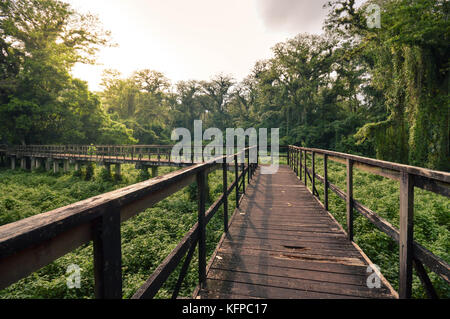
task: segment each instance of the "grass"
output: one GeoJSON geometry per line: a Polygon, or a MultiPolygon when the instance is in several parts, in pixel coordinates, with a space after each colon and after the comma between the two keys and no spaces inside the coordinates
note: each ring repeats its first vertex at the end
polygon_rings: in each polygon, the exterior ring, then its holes
{"type": "MultiPolygon", "coordinates": [[[[414,199],[414,240],[450,264],[450,199],[421,189],[415,188],[414,199]]],[[[362,171],[354,168],[353,185],[354,198],[365,206],[376,212],[381,217],[390,222],[394,227],[399,228],[399,182],[362,171]]],[[[354,211],[354,240],[375,264],[379,266],[382,273],[392,285],[394,289],[398,290],[399,249],[398,244],[376,228],[364,216],[354,211]]],[[[346,230],[346,202],[329,189],[329,211],[346,230]]],[[[346,166],[342,164],[328,160],[328,175],[329,181],[339,187],[342,191],[346,192],[346,166]]],[[[450,298],[450,285],[435,274],[427,269],[431,280],[440,297],[445,298],[450,298]]],[[[426,294],[417,275],[414,272],[413,285],[413,298],[426,298],[426,294]]],[[[323,161],[323,156],[316,156],[315,165],[317,174],[324,176],[323,161]]],[[[316,180],[316,187],[323,202],[324,193],[323,184],[316,180]]],[[[308,168],[311,168],[311,158],[309,155],[307,161],[308,168]]],[[[310,180],[308,186],[311,187],[310,180]]]]}
{"type": "MultiPolygon", "coordinates": [[[[130,298],[163,260],[175,247],[185,234],[197,222],[197,202],[194,197],[196,189],[195,183],[176,193],[121,225],[123,276],[123,298],[130,298]]],[[[72,174],[54,174],[40,171],[31,173],[22,171],[0,170],[0,210],[1,225],[56,208],[137,182],[143,176],[132,166],[122,165],[123,180],[116,182],[112,181],[101,168],[96,168],[94,173],[95,177],[90,181],[83,180],[83,175],[79,176],[72,174]]],[[[0,291],[0,298],[94,298],[93,261],[93,245],[89,243],[62,257],[9,287],[0,291]],[[70,264],[77,264],[81,269],[81,284],[79,289],[69,289],[66,284],[67,277],[66,270],[70,264]]],[[[207,225],[207,254],[209,258],[213,252],[223,232],[223,211],[221,208],[207,225]]],[[[198,255],[194,255],[179,296],[190,297],[198,281],[197,271],[198,255]]],[[[218,171],[210,174],[208,180],[210,195],[208,206],[222,194],[222,172],[218,171]]],[[[182,263],[160,290],[156,298],[170,298],[182,263]]],[[[234,193],[229,198],[229,209],[231,213],[234,209],[234,193]]],[[[176,168],[160,168],[159,174],[164,174],[176,168]]],[[[229,185],[233,180],[233,174],[229,174],[229,185]]]]}

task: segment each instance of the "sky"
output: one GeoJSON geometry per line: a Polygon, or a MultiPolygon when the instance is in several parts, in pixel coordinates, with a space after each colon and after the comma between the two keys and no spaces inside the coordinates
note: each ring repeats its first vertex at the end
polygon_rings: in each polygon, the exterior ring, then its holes
{"type": "Polygon", "coordinates": [[[174,83],[183,80],[208,80],[220,73],[233,76],[238,82],[248,75],[257,61],[271,57],[271,48],[278,43],[305,32],[319,34],[327,12],[321,7],[328,0],[63,0],[82,13],[91,13],[97,15],[104,29],[111,31],[112,39],[118,46],[102,48],[98,53],[96,65],[77,64],[72,72],[74,76],[87,81],[91,90],[101,90],[100,83],[103,69],[115,69],[121,72],[124,77],[131,75],[134,70],[151,69],[161,72],[174,83]]]}

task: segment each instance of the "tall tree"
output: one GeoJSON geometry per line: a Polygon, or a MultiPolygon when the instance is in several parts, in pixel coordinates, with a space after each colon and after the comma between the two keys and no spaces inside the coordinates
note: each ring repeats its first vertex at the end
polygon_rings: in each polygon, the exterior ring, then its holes
{"type": "Polygon", "coordinates": [[[350,43],[349,55],[362,57],[365,62],[361,65],[368,71],[371,89],[365,91],[374,95],[369,99],[382,101],[386,108],[386,117],[365,126],[360,130],[357,136],[361,142],[369,140],[375,143],[378,158],[446,170],[450,170],[449,135],[449,99],[448,95],[449,77],[449,39],[450,23],[448,19],[450,5],[449,1],[433,0],[399,0],[369,1],[360,8],[356,8],[355,1],[346,0],[332,2],[333,10],[327,24],[328,28],[350,43]],[[366,21],[366,7],[371,4],[378,4],[381,9],[381,28],[368,28],[366,21]]]}
{"type": "Polygon", "coordinates": [[[68,4],[54,0],[16,0],[3,2],[0,8],[1,57],[0,102],[0,124],[4,138],[13,143],[38,143],[43,142],[50,132],[58,133],[61,119],[69,106],[64,103],[63,94],[72,89],[78,90],[80,87],[74,86],[69,73],[74,64],[78,62],[92,62],[94,53],[99,47],[107,43],[108,35],[98,27],[96,18],[90,15],[81,15],[71,9],[68,4]]]}

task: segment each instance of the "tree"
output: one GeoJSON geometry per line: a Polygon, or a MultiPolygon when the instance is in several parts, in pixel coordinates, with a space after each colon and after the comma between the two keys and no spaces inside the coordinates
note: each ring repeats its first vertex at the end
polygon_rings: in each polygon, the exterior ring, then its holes
{"type": "Polygon", "coordinates": [[[169,111],[172,97],[169,92],[170,84],[168,80],[162,73],[155,71],[146,69],[146,70],[137,71],[131,76],[127,78],[123,78],[119,72],[114,70],[105,70],[101,85],[105,88],[101,94],[101,98],[104,109],[117,120],[133,131],[134,139],[143,144],[156,144],[168,141],[168,135],[167,131],[170,120],[168,112],[169,111]]]}
{"type": "Polygon", "coordinates": [[[1,58],[0,103],[0,126],[5,137],[10,143],[42,143],[52,133],[61,129],[60,124],[66,121],[61,120],[67,112],[66,106],[62,101],[66,92],[73,89],[77,90],[79,86],[73,84],[69,71],[76,62],[92,62],[96,49],[108,42],[108,35],[99,29],[96,18],[90,15],[81,15],[72,10],[68,4],[54,0],[17,0],[4,2],[0,7],[1,58]]]}
{"type": "Polygon", "coordinates": [[[400,0],[370,1],[365,4],[376,3],[382,7],[381,15],[382,27],[370,29],[365,25],[365,6],[356,10],[354,1],[347,1],[336,1],[328,24],[329,29],[341,35],[346,35],[345,39],[357,38],[351,46],[353,56],[358,55],[364,58],[364,67],[368,72],[373,91],[368,89],[380,99],[378,92],[382,92],[382,99],[386,107],[386,117],[366,125],[358,132],[357,136],[361,142],[368,140],[375,144],[378,158],[443,170],[449,170],[449,107],[448,88],[449,84],[448,37],[450,26],[448,19],[450,5],[449,1],[423,0],[400,0]]]}
{"type": "Polygon", "coordinates": [[[204,95],[200,100],[203,107],[208,113],[206,117],[206,126],[214,126],[220,129],[224,129],[230,127],[231,123],[228,114],[228,106],[231,96],[231,89],[235,82],[231,76],[220,74],[218,74],[209,81],[202,81],[201,84],[204,95]]]}

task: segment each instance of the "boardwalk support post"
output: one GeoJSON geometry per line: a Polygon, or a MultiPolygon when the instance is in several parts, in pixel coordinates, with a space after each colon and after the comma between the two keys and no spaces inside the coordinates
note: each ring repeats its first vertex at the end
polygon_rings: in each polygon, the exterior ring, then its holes
{"type": "Polygon", "coordinates": [[[348,239],[353,242],[353,204],[354,206],[353,199],[353,161],[349,159],[347,159],[347,189],[346,200],[347,222],[347,231],[348,239]]]}
{"type": "Polygon", "coordinates": [[[201,289],[206,288],[206,236],[205,213],[206,191],[206,175],[205,171],[201,171],[196,175],[197,180],[198,194],[198,215],[199,243],[199,259],[198,263],[199,269],[198,268],[199,276],[199,285],[201,289]]]}
{"type": "Polygon", "coordinates": [[[59,172],[59,162],[57,160],[53,160],[53,171],[55,174],[59,172]]]}
{"type": "Polygon", "coordinates": [[[94,257],[95,294],[95,297],[101,299],[122,299],[122,293],[121,246],[120,219],[120,208],[113,206],[108,208],[106,212],[98,219],[94,225],[93,237],[94,257]]]}
{"type": "Polygon", "coordinates": [[[116,163],[115,166],[115,174],[114,178],[117,180],[120,180],[121,178],[121,164],[116,163]]]}
{"type": "Polygon", "coordinates": [[[157,177],[158,175],[158,166],[152,166],[151,169],[152,173],[150,174],[152,174],[152,178],[157,177]]]}
{"type": "Polygon", "coordinates": [[[400,182],[400,215],[399,246],[400,269],[399,274],[399,298],[403,299],[407,299],[411,298],[412,286],[412,266],[413,251],[412,247],[413,241],[413,223],[414,201],[414,185],[413,176],[403,171],[400,182]]]}
{"type": "Polygon", "coordinates": [[[70,168],[69,164],[69,160],[64,160],[63,163],[63,169],[66,174],[69,170],[69,166],[70,168]]]}
{"type": "Polygon", "coordinates": [[[31,163],[30,170],[33,171],[35,170],[36,166],[36,159],[35,157],[31,157],[31,163]]]}

